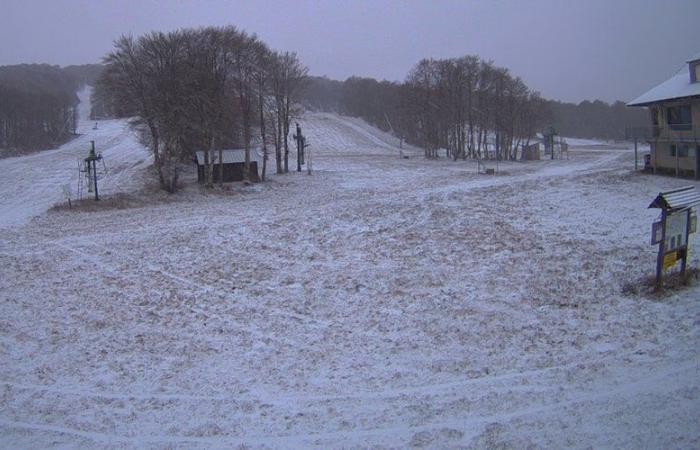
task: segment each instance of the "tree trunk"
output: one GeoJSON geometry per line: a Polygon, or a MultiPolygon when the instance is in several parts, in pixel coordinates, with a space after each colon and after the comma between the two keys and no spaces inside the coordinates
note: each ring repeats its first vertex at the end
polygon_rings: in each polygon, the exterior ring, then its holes
{"type": "Polygon", "coordinates": [[[282,145],[281,141],[282,141],[282,112],[278,106],[277,116],[276,139],[275,145],[276,159],[276,173],[280,174],[284,173],[282,165],[282,155],[281,151],[282,145]]]}
{"type": "Polygon", "coordinates": [[[289,122],[288,109],[285,115],[283,135],[284,153],[284,172],[288,174],[289,145],[288,144],[289,122]]]}
{"type": "Polygon", "coordinates": [[[265,182],[266,176],[266,169],[268,156],[267,152],[266,135],[266,131],[264,115],[264,104],[263,87],[261,82],[259,89],[259,94],[258,98],[259,104],[259,112],[260,128],[262,144],[263,155],[263,159],[261,175],[261,180],[265,182]]]}

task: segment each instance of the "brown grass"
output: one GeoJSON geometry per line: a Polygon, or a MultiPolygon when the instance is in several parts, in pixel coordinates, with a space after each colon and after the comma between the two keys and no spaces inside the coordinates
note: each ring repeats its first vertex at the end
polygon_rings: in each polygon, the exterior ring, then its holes
{"type": "Polygon", "coordinates": [[[79,200],[72,200],[59,203],[50,208],[49,212],[57,212],[73,210],[83,212],[89,212],[112,209],[124,209],[144,206],[145,204],[152,203],[143,198],[127,194],[118,194],[108,197],[102,197],[99,201],[95,201],[94,198],[87,198],[79,200]]]}
{"type": "Polygon", "coordinates": [[[636,280],[624,283],[621,290],[623,295],[636,297],[641,296],[656,298],[663,298],[672,293],[683,291],[696,284],[700,278],[700,269],[696,268],[687,268],[685,274],[681,274],[679,270],[664,274],[663,283],[663,287],[659,290],[657,288],[655,276],[649,276],[636,280]]]}

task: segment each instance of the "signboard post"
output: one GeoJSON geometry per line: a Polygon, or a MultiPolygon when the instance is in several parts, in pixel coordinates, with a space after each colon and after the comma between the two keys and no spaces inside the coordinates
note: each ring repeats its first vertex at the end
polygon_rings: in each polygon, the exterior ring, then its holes
{"type": "Polygon", "coordinates": [[[652,224],[651,245],[659,244],[656,267],[656,290],[663,289],[663,275],[665,271],[675,266],[680,259],[681,263],[680,271],[681,276],[685,275],[688,257],[689,241],[689,235],[695,232],[697,227],[697,217],[693,212],[692,206],[700,204],[700,194],[695,191],[694,187],[688,187],[660,193],[649,207],[661,209],[661,217],[659,221],[652,224]]]}
{"type": "Polygon", "coordinates": [[[681,260],[681,275],[685,274],[688,250],[688,238],[690,233],[691,211],[690,207],[670,214],[663,210],[660,229],[661,227],[661,238],[659,241],[659,250],[657,260],[657,289],[661,289],[663,282],[663,272],[675,266],[678,260],[681,260]]]}

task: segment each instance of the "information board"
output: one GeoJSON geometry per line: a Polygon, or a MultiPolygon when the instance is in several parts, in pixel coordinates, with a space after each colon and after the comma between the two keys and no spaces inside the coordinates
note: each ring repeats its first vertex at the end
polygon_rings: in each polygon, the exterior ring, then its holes
{"type": "Polygon", "coordinates": [[[665,243],[664,248],[665,252],[670,252],[685,246],[687,242],[688,210],[684,210],[674,214],[669,214],[666,219],[665,243]]]}

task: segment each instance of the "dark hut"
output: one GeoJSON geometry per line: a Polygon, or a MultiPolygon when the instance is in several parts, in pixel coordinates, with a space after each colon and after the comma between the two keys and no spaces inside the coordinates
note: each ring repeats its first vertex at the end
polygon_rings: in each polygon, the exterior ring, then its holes
{"type": "MultiPolygon", "coordinates": [[[[222,151],[223,155],[223,182],[242,181],[244,172],[245,150],[241,149],[228,149],[222,151]]],[[[262,164],[262,157],[254,150],[250,150],[250,166],[249,179],[252,181],[260,181],[259,168],[262,164]]],[[[205,179],[204,151],[196,151],[195,161],[197,165],[198,177],[198,183],[204,183],[205,179]]],[[[218,149],[209,153],[212,160],[213,170],[213,182],[219,182],[220,166],[218,149]]]]}

